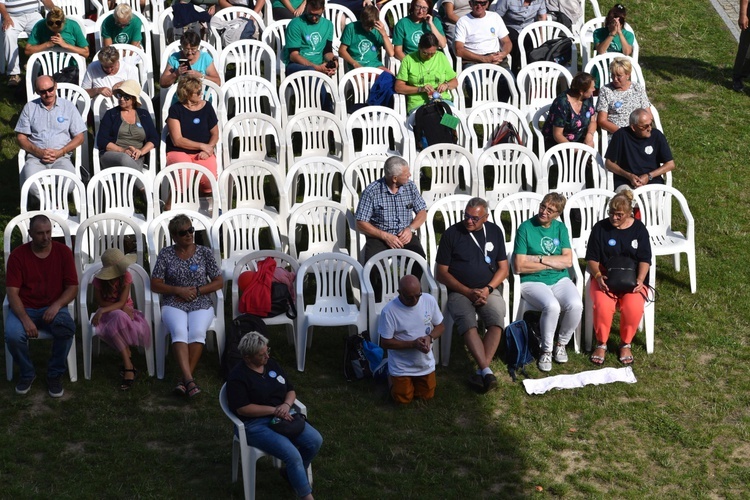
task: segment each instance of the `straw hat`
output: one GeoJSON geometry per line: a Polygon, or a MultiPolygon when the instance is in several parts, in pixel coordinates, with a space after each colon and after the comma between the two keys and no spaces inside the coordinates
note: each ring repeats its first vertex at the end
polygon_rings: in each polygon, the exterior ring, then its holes
{"type": "Polygon", "coordinates": [[[138,105],[141,105],[140,95],[141,93],[141,86],[137,81],[133,80],[125,80],[118,88],[117,90],[129,95],[133,98],[138,105]]]}
{"type": "Polygon", "coordinates": [[[101,259],[103,266],[101,270],[96,273],[96,277],[102,280],[109,280],[117,278],[123,275],[127,272],[129,266],[136,261],[136,254],[124,255],[122,251],[117,248],[109,248],[102,254],[101,259]]]}

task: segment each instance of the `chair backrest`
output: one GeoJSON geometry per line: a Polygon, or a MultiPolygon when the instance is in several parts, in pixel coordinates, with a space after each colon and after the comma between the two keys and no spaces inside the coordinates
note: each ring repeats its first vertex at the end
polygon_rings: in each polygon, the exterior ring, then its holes
{"type": "Polygon", "coordinates": [[[337,93],[337,84],[331,77],[316,71],[305,70],[296,72],[287,76],[281,81],[278,94],[281,102],[282,118],[282,125],[293,116],[305,111],[312,111],[316,112],[325,111],[323,99],[327,93],[334,107],[333,113],[338,112],[337,93]]]}
{"type": "Polygon", "coordinates": [[[271,47],[273,52],[276,54],[276,66],[279,79],[283,80],[286,76],[285,67],[283,60],[284,49],[286,45],[286,28],[291,21],[291,19],[287,19],[283,20],[275,21],[267,25],[265,30],[262,35],[262,41],[271,47]]]}
{"type": "MultiPolygon", "coordinates": [[[[261,15],[249,8],[244,6],[231,6],[219,9],[213,14],[213,18],[217,18],[225,21],[229,21],[239,17],[248,19],[249,21],[251,19],[257,23],[260,34],[265,30],[265,23],[261,15]]],[[[209,26],[212,33],[212,38],[216,47],[220,50],[224,48],[222,38],[215,26],[211,23],[209,26]]]]}
{"type": "MultiPolygon", "coordinates": [[[[158,254],[163,248],[173,244],[172,236],[169,232],[168,225],[171,219],[178,215],[185,215],[191,219],[195,231],[204,231],[209,232],[212,226],[212,222],[209,218],[202,214],[191,210],[182,210],[178,211],[169,211],[156,215],[151,221],[147,229],[146,238],[148,250],[149,262],[152,270],[155,264],[158,254]]],[[[210,235],[203,240],[205,245],[210,246],[211,242],[210,235]]]]}
{"type": "Polygon", "coordinates": [[[380,106],[369,106],[356,111],[350,115],[346,123],[347,144],[349,148],[349,160],[368,155],[397,154],[409,161],[411,140],[407,131],[404,118],[392,109],[380,106]],[[355,143],[354,130],[361,130],[359,144],[355,143]]]}
{"type": "Polygon", "coordinates": [[[145,221],[150,220],[153,216],[153,198],[150,192],[153,188],[152,182],[147,175],[128,167],[111,167],[95,174],[90,180],[86,188],[87,196],[87,214],[92,215],[107,213],[120,213],[129,217],[138,217],[145,221]]]}
{"type": "Polygon", "coordinates": [[[74,248],[74,257],[76,262],[79,278],[90,264],[100,261],[101,256],[107,249],[115,247],[123,250],[135,244],[136,250],[136,262],[143,267],[144,263],[143,257],[144,247],[142,232],[138,224],[132,218],[122,214],[114,213],[105,213],[89,217],[81,223],[76,233],[74,248]]]}
{"type": "Polygon", "coordinates": [[[207,208],[201,199],[202,195],[200,187],[201,181],[206,180],[210,183],[212,195],[214,199],[215,206],[210,216],[211,220],[216,220],[221,196],[217,180],[213,173],[205,167],[197,164],[182,162],[172,164],[164,167],[155,175],[153,187],[153,198],[154,214],[158,215],[162,212],[161,201],[171,200],[171,210],[188,210],[206,212],[207,208]]]}
{"type": "Polygon", "coordinates": [[[254,251],[264,249],[282,250],[278,227],[275,220],[263,211],[251,208],[237,208],[223,213],[213,224],[210,231],[212,245],[217,262],[221,263],[226,275],[230,274],[234,267],[234,261],[241,255],[254,251]]]}
{"type": "Polygon", "coordinates": [[[239,40],[228,45],[222,49],[218,63],[217,71],[224,76],[224,81],[228,83],[235,78],[246,76],[254,76],[263,78],[273,85],[276,90],[276,55],[271,46],[262,41],[254,40],[239,40]],[[229,65],[234,65],[231,79],[229,71],[229,65]]]}
{"type": "Polygon", "coordinates": [[[226,211],[236,208],[253,208],[267,211],[272,208],[270,202],[275,201],[273,208],[286,222],[285,210],[288,205],[286,194],[284,190],[285,178],[276,168],[258,160],[244,160],[238,162],[234,162],[224,169],[218,180],[222,197],[222,210],[226,211]]]}
{"type": "Polygon", "coordinates": [[[349,196],[351,201],[350,208],[356,210],[359,202],[359,197],[363,190],[370,184],[383,177],[384,173],[384,163],[388,159],[389,155],[371,155],[358,158],[350,162],[344,173],[344,186],[349,192],[349,196]]]}
{"type": "Polygon", "coordinates": [[[533,130],[534,138],[534,144],[537,156],[539,158],[544,155],[545,149],[545,143],[542,131],[544,124],[548,118],[549,112],[551,105],[547,105],[543,106],[536,111],[531,122],[531,129],[533,130]]]}
{"type": "Polygon", "coordinates": [[[291,211],[298,203],[304,203],[314,200],[327,200],[339,202],[346,206],[348,205],[347,194],[341,190],[343,183],[345,168],[342,163],[327,157],[310,157],[299,161],[292,166],[287,174],[284,189],[291,211]]]}
{"type": "Polygon", "coordinates": [[[529,63],[518,72],[517,81],[520,97],[520,108],[531,120],[537,110],[547,105],[551,105],[556,97],[570,88],[573,76],[565,67],[553,62],[542,61],[529,63]]]}
{"type": "MultiPolygon", "coordinates": [[[[142,26],[141,30],[142,36],[141,46],[144,53],[148,56],[143,61],[151,71],[152,85],[153,88],[153,63],[151,54],[153,49],[152,44],[152,24],[143,13],[138,10],[131,5],[132,13],[133,18],[139,19],[142,26]]],[[[111,10],[107,13],[97,18],[96,25],[96,29],[94,33],[95,39],[95,48],[97,52],[102,49],[103,43],[101,33],[102,26],[105,20],[114,14],[111,10]]],[[[131,2],[137,5],[139,10],[140,4],[139,0],[134,0],[131,2]]],[[[118,3],[128,3],[122,0],[119,0],[118,3]]],[[[114,43],[114,45],[122,45],[120,44],[114,43]]],[[[106,0],[104,3],[107,4],[106,0]]]]}
{"type": "Polygon", "coordinates": [[[435,202],[427,212],[426,223],[422,226],[426,230],[420,232],[422,247],[427,249],[427,256],[430,263],[434,264],[438,246],[438,226],[435,220],[438,213],[442,221],[441,235],[447,229],[454,224],[463,220],[464,209],[472,196],[459,194],[457,195],[450,195],[435,202]]]}
{"type": "Polygon", "coordinates": [[[244,113],[236,116],[228,121],[222,129],[222,136],[224,163],[228,165],[237,160],[243,160],[274,161],[271,155],[276,154],[275,163],[279,165],[283,173],[286,160],[286,143],[284,134],[280,123],[270,116],[259,113],[244,113]]]}
{"type": "Polygon", "coordinates": [[[580,258],[585,258],[588,241],[594,225],[608,216],[608,204],[615,192],[603,189],[584,189],[568,197],[563,214],[563,220],[568,230],[571,247],[580,258]],[[576,210],[580,217],[572,217],[571,212],[576,210]]]}
{"type": "Polygon", "coordinates": [[[289,118],[284,128],[287,147],[287,165],[292,165],[298,160],[311,156],[326,156],[347,164],[348,149],[344,148],[344,140],[345,134],[344,125],[336,115],[319,110],[315,111],[310,110],[296,113],[289,118]]]}
{"type": "MultiPolygon", "coordinates": [[[[578,51],[577,46],[578,38],[566,27],[562,24],[553,21],[545,20],[532,23],[521,30],[518,36],[518,43],[520,47],[525,47],[526,39],[529,39],[532,48],[537,48],[547,41],[557,38],[566,37],[573,39],[573,46],[571,52],[571,59],[570,63],[567,67],[571,74],[577,73],[578,63],[578,51]]],[[[521,68],[525,67],[529,63],[527,52],[521,49],[521,68]]]]}
{"type": "Polygon", "coordinates": [[[290,211],[288,231],[289,239],[289,253],[301,263],[314,254],[322,253],[341,252],[353,255],[347,249],[347,232],[351,243],[356,243],[355,230],[353,223],[353,216],[343,204],[327,200],[313,200],[298,205],[290,211]]]}
{"type": "Polygon", "coordinates": [[[355,22],[357,19],[353,12],[349,8],[344,5],[331,2],[326,2],[324,14],[324,17],[332,22],[334,30],[333,36],[334,44],[340,40],[346,25],[355,22]]]}
{"type": "Polygon", "coordinates": [[[341,103],[339,116],[345,121],[348,116],[347,104],[351,104],[355,106],[366,104],[371,90],[376,78],[384,71],[380,68],[364,67],[352,69],[344,74],[338,84],[338,102],[341,103]]]}
{"type": "Polygon", "coordinates": [[[52,213],[69,220],[74,219],[80,222],[86,218],[86,188],[77,174],[61,169],[49,169],[33,174],[27,178],[21,188],[20,205],[22,211],[28,211],[31,192],[38,192],[39,210],[47,213],[52,213]]]}
{"type": "Polygon", "coordinates": [[[380,21],[391,30],[391,37],[393,33],[393,29],[400,19],[408,16],[411,3],[411,0],[390,0],[382,5],[380,12],[380,21]]]}
{"type": "Polygon", "coordinates": [[[257,264],[269,257],[275,258],[277,264],[277,268],[283,268],[295,274],[295,277],[299,268],[299,263],[287,253],[274,250],[260,250],[243,255],[236,261],[231,279],[232,285],[232,318],[236,317],[240,314],[239,309],[239,301],[240,297],[238,280],[241,273],[245,271],[257,271],[257,264]]]}
{"type": "Polygon", "coordinates": [[[81,85],[86,69],[86,60],[80,55],[57,48],[50,49],[32,54],[29,58],[26,65],[27,69],[25,82],[26,84],[26,94],[29,101],[33,100],[35,95],[34,84],[36,77],[43,75],[51,76],[75,62],[79,69],[79,77],[77,85],[81,85]]]}
{"type": "Polygon", "coordinates": [[[611,174],[605,169],[603,160],[596,149],[584,144],[568,142],[556,145],[546,151],[541,160],[542,184],[544,188],[537,191],[544,193],[555,191],[563,194],[566,198],[577,192],[587,188],[601,188],[608,189],[612,187],[611,174]],[[550,174],[554,166],[556,171],[555,179],[550,174]],[[593,184],[588,186],[589,177],[593,184]]]}
{"type": "Polygon", "coordinates": [[[266,114],[281,122],[281,107],[275,84],[259,76],[246,75],[233,78],[223,85],[224,97],[223,109],[225,114],[225,121],[241,114],[250,113],[259,113],[266,114]]]}
{"type": "Polygon", "coordinates": [[[477,160],[478,182],[478,190],[477,195],[487,200],[490,206],[494,205],[506,196],[523,191],[533,191],[534,186],[541,182],[540,161],[530,148],[516,144],[501,144],[492,147],[482,152],[477,160]]]}
{"type": "Polygon", "coordinates": [[[646,89],[646,84],[641,67],[636,60],[631,57],[618,53],[607,53],[595,56],[588,61],[583,70],[591,75],[594,71],[598,72],[600,84],[600,87],[606,85],[611,82],[611,74],[609,68],[610,65],[615,58],[628,58],[632,66],[631,81],[639,83],[646,89]]]}
{"type": "Polygon", "coordinates": [[[70,248],[72,244],[71,234],[66,220],[61,216],[51,213],[40,211],[28,211],[18,215],[9,221],[5,227],[3,240],[4,252],[3,268],[7,270],[8,259],[13,248],[14,236],[14,230],[17,229],[20,234],[20,239],[19,244],[23,244],[30,241],[30,237],[29,232],[31,219],[37,215],[44,215],[48,217],[52,225],[53,234],[59,231],[63,236],[65,245],[70,248]]]}
{"type": "Polygon", "coordinates": [[[492,211],[492,217],[495,224],[502,228],[508,253],[512,252],[516,233],[520,224],[529,219],[538,213],[539,205],[543,199],[543,195],[535,192],[521,192],[506,197],[499,201],[492,211]]]}
{"type": "Polygon", "coordinates": [[[467,149],[453,144],[435,144],[426,148],[420,152],[412,163],[412,177],[417,185],[421,187],[421,194],[428,208],[438,199],[455,194],[476,195],[478,187],[477,182],[478,172],[474,157],[467,149]]]}
{"type": "Polygon", "coordinates": [[[519,95],[513,74],[508,70],[497,65],[484,63],[472,65],[461,72],[458,76],[458,99],[456,103],[458,109],[468,114],[474,108],[482,104],[498,102],[502,102],[500,94],[501,81],[505,81],[510,97],[508,104],[519,107],[519,95]],[[463,91],[466,87],[470,88],[471,102],[469,103],[463,91]]]}
{"type": "Polygon", "coordinates": [[[474,108],[467,118],[466,123],[469,130],[469,149],[477,156],[485,149],[491,146],[490,142],[496,130],[506,121],[512,124],[518,132],[524,145],[528,145],[531,138],[531,133],[527,119],[518,108],[505,103],[487,103],[474,108]]]}
{"type": "Polygon", "coordinates": [[[672,204],[673,200],[677,201],[683,217],[686,227],[684,234],[688,241],[694,241],[694,219],[684,195],[677,189],[669,185],[649,184],[638,188],[634,192],[634,196],[640,209],[642,223],[647,227],[652,240],[663,238],[673,231],[672,204]]]}
{"type": "Polygon", "coordinates": [[[87,121],[91,107],[91,99],[87,92],[83,88],[78,85],[69,83],[57,83],[57,96],[66,100],[74,104],[80,113],[84,121],[87,121]]]}
{"type": "MultiPolygon", "coordinates": [[[[330,301],[351,303],[349,298],[357,295],[350,292],[360,287],[364,283],[362,267],[356,259],[343,253],[320,253],[310,257],[304,262],[300,264],[296,279],[297,305],[298,311],[304,311],[306,304],[330,301]],[[314,293],[308,296],[303,295],[306,279],[314,281],[314,293]],[[313,301],[306,300],[309,296],[314,297],[313,301]]],[[[360,308],[360,314],[366,314],[366,303],[361,303],[360,308]]]]}

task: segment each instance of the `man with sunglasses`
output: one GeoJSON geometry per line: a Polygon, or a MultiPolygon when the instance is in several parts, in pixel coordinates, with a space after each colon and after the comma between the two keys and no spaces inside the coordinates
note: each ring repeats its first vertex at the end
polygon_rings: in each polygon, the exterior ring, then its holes
{"type": "Polygon", "coordinates": [[[56,7],[48,12],[45,20],[37,22],[29,36],[25,51],[26,56],[52,49],[56,47],[79,55],[85,58],[89,57],[89,49],[86,37],[79,24],[75,21],[67,22],[64,12],[56,7]]]}
{"type": "Polygon", "coordinates": [[[473,198],[467,203],[463,220],[448,228],[442,235],[436,257],[436,279],[449,289],[448,308],[467,347],[479,367],[471,377],[470,384],[484,392],[497,387],[497,381],[490,367],[491,362],[499,345],[506,312],[506,305],[500,293],[500,288],[508,276],[509,272],[504,236],[500,227],[488,221],[488,204],[483,198],[473,198]],[[478,332],[477,314],[487,329],[483,339],[478,332]]]}
{"type": "Polygon", "coordinates": [[[506,58],[511,51],[513,45],[510,39],[508,30],[501,16],[492,11],[487,11],[489,4],[489,0],[470,0],[471,13],[460,18],[456,24],[454,48],[455,54],[463,59],[464,68],[471,64],[480,63],[498,64],[507,66],[506,58]]]}
{"type": "Polygon", "coordinates": [[[304,70],[311,70],[320,72],[330,76],[336,75],[337,67],[337,60],[332,48],[333,32],[333,25],[331,21],[322,17],[325,9],[325,0],[307,0],[304,14],[292,20],[289,24],[286,31],[286,44],[283,56],[287,75],[304,70]]]}
{"type": "Polygon", "coordinates": [[[634,189],[647,184],[664,184],[666,180],[662,176],[675,168],[672,152],[663,133],[657,129],[653,129],[653,118],[649,110],[643,109],[636,109],[630,115],[629,122],[630,126],[620,128],[613,134],[605,155],[605,167],[614,174],[614,185],[615,189],[623,185],[628,186],[634,189]]]}
{"type": "MultiPolygon", "coordinates": [[[[39,97],[27,103],[22,110],[15,129],[19,146],[27,153],[25,164],[19,176],[21,185],[33,174],[48,169],[63,169],[75,174],[75,169],[71,161],[71,153],[83,142],[87,127],[75,105],[69,101],[58,97],[56,84],[51,77],[42,75],[36,79],[35,88],[39,97]]],[[[30,194],[38,198],[38,190],[33,185],[30,194]]]]}
{"type": "Polygon", "coordinates": [[[432,344],[444,332],[443,316],[435,298],[429,294],[423,294],[420,280],[412,275],[406,275],[399,282],[398,296],[386,305],[379,316],[378,327],[382,347],[389,350],[388,357],[389,382],[391,395],[396,403],[409,404],[414,398],[428,400],[434,397],[436,384],[435,369],[435,361],[432,351],[432,344]]]}
{"type": "MultiPolygon", "coordinates": [[[[33,28],[42,18],[39,12],[39,0],[0,0],[0,15],[2,22],[3,35],[5,39],[5,56],[9,75],[8,86],[17,87],[21,82],[18,48],[18,38],[22,32],[30,35],[33,28]]],[[[45,9],[52,10],[54,6],[51,0],[43,0],[45,9]]]]}

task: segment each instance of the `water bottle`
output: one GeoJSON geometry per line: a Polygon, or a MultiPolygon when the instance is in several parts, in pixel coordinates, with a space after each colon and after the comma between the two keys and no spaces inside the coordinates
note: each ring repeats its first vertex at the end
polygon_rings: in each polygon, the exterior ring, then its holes
{"type": "Polygon", "coordinates": [[[432,95],[433,100],[436,100],[441,99],[441,94],[439,92],[435,91],[432,95]]]}

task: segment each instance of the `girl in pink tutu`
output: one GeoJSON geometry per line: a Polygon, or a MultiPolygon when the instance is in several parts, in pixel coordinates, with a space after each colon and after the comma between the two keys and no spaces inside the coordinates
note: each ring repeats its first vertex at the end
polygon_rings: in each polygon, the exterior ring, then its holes
{"type": "Polygon", "coordinates": [[[97,328],[97,335],[121,354],[123,362],[121,373],[122,378],[120,389],[124,391],[131,389],[138,371],[132,365],[130,346],[150,346],[151,334],[149,326],[142,312],[134,309],[130,293],[132,281],[128,268],[136,259],[135,255],[126,256],[118,248],[110,248],[104,252],[101,258],[103,266],[93,280],[95,299],[98,309],[90,322],[97,328]]]}

